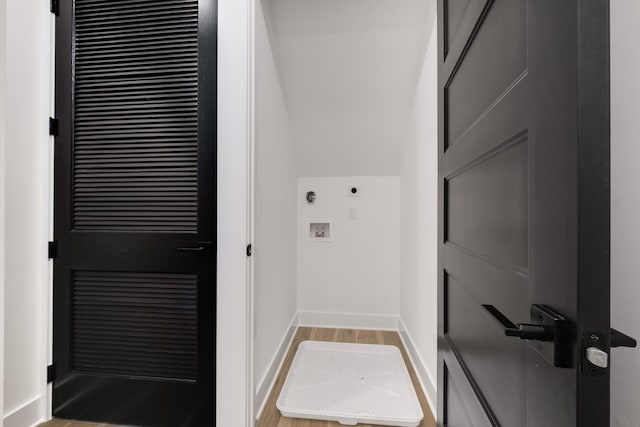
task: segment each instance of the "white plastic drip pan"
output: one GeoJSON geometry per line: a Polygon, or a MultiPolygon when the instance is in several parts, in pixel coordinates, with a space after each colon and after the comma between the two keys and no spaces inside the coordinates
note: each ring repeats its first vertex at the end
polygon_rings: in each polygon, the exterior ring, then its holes
{"type": "Polygon", "coordinates": [[[308,341],[304,341],[299,346],[276,405],[283,415],[287,417],[334,421],[344,425],[355,425],[359,423],[365,423],[392,426],[413,427],[418,425],[424,416],[399,349],[396,346],[308,341]]]}

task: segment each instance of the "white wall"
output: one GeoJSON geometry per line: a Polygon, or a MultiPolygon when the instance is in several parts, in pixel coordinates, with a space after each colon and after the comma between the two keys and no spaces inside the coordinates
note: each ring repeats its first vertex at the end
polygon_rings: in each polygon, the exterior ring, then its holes
{"type": "MultiPolygon", "coordinates": [[[[5,303],[4,299],[5,279],[4,259],[5,249],[5,237],[4,233],[5,225],[5,154],[6,130],[5,126],[6,96],[6,27],[7,23],[6,16],[6,3],[2,0],[0,3],[0,414],[4,414],[3,406],[4,402],[4,398],[3,394],[4,388],[4,309],[5,303]]],[[[0,427],[3,427],[3,421],[0,416],[0,427]]]]}
{"type": "Polygon", "coordinates": [[[406,135],[407,120],[424,51],[423,41],[428,31],[428,23],[435,10],[431,1],[417,0],[269,0],[272,5],[279,66],[297,147],[298,169],[299,176],[311,177],[326,176],[391,176],[400,174],[402,143],[406,135]]]}
{"type": "MultiPolygon", "coordinates": [[[[255,164],[254,233],[254,375],[256,389],[260,389],[265,381],[269,369],[275,360],[281,343],[290,331],[290,325],[296,310],[296,198],[297,183],[294,147],[289,127],[289,122],[266,22],[262,7],[262,2],[258,0],[256,4],[255,63],[255,143],[254,160],[255,164]]],[[[258,396],[259,401],[265,396],[258,396]]]]}
{"type": "Polygon", "coordinates": [[[436,402],[435,389],[437,381],[437,166],[437,36],[435,23],[431,32],[428,46],[411,116],[411,123],[405,148],[402,168],[400,298],[400,315],[407,333],[416,347],[420,362],[426,369],[428,378],[423,378],[423,382],[432,405],[436,402]]]}
{"type": "Polygon", "coordinates": [[[299,178],[297,200],[298,208],[298,308],[301,312],[344,313],[367,315],[399,315],[398,288],[399,273],[400,187],[400,177],[332,177],[328,178],[299,178]],[[309,241],[308,220],[331,220],[333,242],[309,241]],[[306,191],[315,191],[318,200],[313,204],[308,204],[305,199],[306,191]],[[357,220],[347,220],[349,207],[357,209],[357,220]],[[349,197],[348,190],[353,186],[358,186],[360,197],[349,197]]]}
{"type": "Polygon", "coordinates": [[[5,188],[5,286],[4,322],[5,326],[4,357],[4,426],[29,426],[44,418],[46,389],[47,309],[46,301],[49,292],[47,251],[48,223],[48,162],[50,146],[48,123],[50,99],[50,15],[47,0],[6,0],[7,22],[7,70],[6,109],[5,188]]]}
{"type": "Polygon", "coordinates": [[[250,94],[252,89],[250,76],[252,44],[251,28],[253,16],[252,0],[218,0],[218,186],[217,269],[216,422],[216,426],[253,426],[252,397],[253,384],[250,374],[251,337],[247,335],[251,304],[251,295],[248,278],[248,263],[246,255],[246,246],[248,242],[248,150],[251,134],[250,94]]]}
{"type": "MultiPolygon", "coordinates": [[[[640,103],[640,44],[640,0],[613,0],[611,4],[611,163],[612,206],[611,253],[612,326],[640,340],[640,317],[637,312],[640,305],[640,265],[637,260],[640,255],[640,168],[640,145],[638,140],[640,133],[640,103]]],[[[640,349],[612,349],[611,360],[611,426],[616,427],[640,427],[640,349]]]]}

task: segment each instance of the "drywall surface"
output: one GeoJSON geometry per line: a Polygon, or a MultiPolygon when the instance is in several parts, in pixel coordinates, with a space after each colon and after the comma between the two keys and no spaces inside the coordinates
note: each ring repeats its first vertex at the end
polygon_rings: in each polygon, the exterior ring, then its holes
{"type": "MultiPolygon", "coordinates": [[[[640,317],[637,310],[640,305],[640,270],[638,260],[640,256],[640,194],[638,190],[640,181],[640,145],[637,140],[640,133],[640,103],[640,82],[638,78],[640,71],[640,0],[616,0],[611,2],[611,191],[612,202],[611,234],[611,258],[612,326],[640,340],[640,317]]],[[[612,349],[611,360],[611,425],[617,427],[640,427],[640,349],[612,349]]]]}
{"type": "Polygon", "coordinates": [[[405,139],[409,113],[423,57],[428,26],[436,10],[428,0],[270,0],[272,7],[277,57],[297,149],[298,175],[306,177],[331,176],[391,176],[400,174],[402,143],[405,139]]]}
{"type": "Polygon", "coordinates": [[[397,315],[399,310],[398,293],[399,268],[400,192],[400,177],[334,177],[330,178],[299,178],[298,183],[297,201],[298,211],[298,309],[302,312],[318,312],[387,315],[397,315]],[[309,221],[331,222],[331,241],[315,241],[309,237],[309,221]],[[315,191],[317,198],[314,204],[308,204],[304,195],[309,191],[315,191]],[[359,197],[349,197],[349,190],[357,186],[359,197]],[[351,209],[355,209],[355,219],[349,220],[348,216],[351,209]]]}
{"type": "MultiPolygon", "coordinates": [[[[5,270],[4,266],[5,248],[5,158],[6,130],[5,122],[6,102],[6,88],[7,84],[6,77],[6,35],[7,37],[6,28],[7,23],[6,18],[6,2],[2,1],[0,4],[0,414],[4,414],[3,408],[4,398],[4,313],[5,302],[4,297],[5,281],[5,270]]],[[[0,427],[3,426],[3,417],[0,417],[0,427]]]]}
{"type": "Polygon", "coordinates": [[[216,426],[253,426],[251,394],[252,387],[248,373],[251,350],[247,333],[251,297],[248,284],[248,263],[246,255],[248,214],[248,156],[250,120],[249,109],[250,32],[251,0],[218,0],[218,150],[217,263],[216,394],[216,426]]]}
{"type": "Polygon", "coordinates": [[[7,67],[6,108],[5,187],[5,246],[4,271],[5,275],[4,334],[4,426],[16,425],[18,419],[26,425],[31,425],[44,418],[44,398],[46,391],[47,300],[49,285],[47,281],[48,263],[47,255],[48,219],[48,165],[49,151],[48,118],[50,114],[50,14],[46,3],[38,0],[6,0],[6,26],[7,42],[6,49],[7,67]]]}
{"type": "Polygon", "coordinates": [[[289,127],[289,122],[261,2],[256,1],[255,64],[255,104],[254,193],[254,328],[254,377],[256,388],[261,384],[296,311],[296,201],[297,181],[294,149],[289,127]]]}
{"type": "Polygon", "coordinates": [[[401,224],[400,305],[400,316],[408,333],[415,345],[430,378],[432,389],[429,384],[425,384],[431,402],[435,403],[435,390],[437,379],[437,173],[437,34],[433,25],[411,116],[410,126],[402,166],[401,224]]]}

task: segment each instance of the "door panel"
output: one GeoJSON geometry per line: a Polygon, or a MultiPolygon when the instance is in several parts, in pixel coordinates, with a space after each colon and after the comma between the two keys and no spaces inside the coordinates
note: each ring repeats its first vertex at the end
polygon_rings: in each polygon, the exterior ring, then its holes
{"type": "Polygon", "coordinates": [[[163,2],[135,4],[79,1],[75,2],[73,129],[73,145],[72,226],[73,230],[197,232],[197,205],[198,23],[198,1],[172,2],[168,11],[163,2]]]}
{"type": "Polygon", "coordinates": [[[466,427],[470,426],[479,427],[488,427],[492,425],[492,422],[483,409],[480,403],[475,397],[474,391],[471,384],[465,381],[460,381],[457,379],[463,377],[464,373],[464,365],[448,365],[445,363],[442,364],[442,394],[447,403],[447,418],[448,426],[453,426],[466,427]]]}
{"type": "Polygon", "coordinates": [[[69,0],[60,2],[60,13],[56,23],[56,113],[61,126],[55,149],[55,235],[59,254],[54,263],[54,360],[58,366],[53,388],[53,415],[62,418],[143,426],[200,426],[213,424],[213,370],[215,330],[215,262],[216,10],[215,0],[172,0],[164,2],[145,1],[69,0]]]}
{"type": "Polygon", "coordinates": [[[439,107],[441,112],[439,128],[439,238],[439,364],[440,368],[439,425],[479,425],[485,421],[492,426],[608,426],[608,369],[583,369],[583,338],[596,334],[599,349],[609,352],[609,210],[608,37],[607,2],[532,0],[473,0],[469,2],[439,0],[439,107]],[[506,336],[504,326],[483,305],[492,305],[515,323],[536,323],[529,315],[532,303],[546,305],[569,320],[567,355],[571,367],[559,368],[542,355],[552,344],[506,336]]]}
{"type": "Polygon", "coordinates": [[[74,271],[71,284],[72,327],[72,371],[79,373],[172,379],[186,381],[197,381],[197,275],[193,274],[74,271]]]}
{"type": "Polygon", "coordinates": [[[444,10],[443,12],[447,17],[448,26],[444,29],[445,45],[448,50],[449,49],[453,40],[455,40],[457,33],[468,10],[469,6],[472,2],[471,0],[448,0],[444,2],[444,10]]]}
{"type": "Polygon", "coordinates": [[[516,426],[525,425],[526,403],[526,348],[520,342],[495,333],[495,327],[492,320],[482,308],[483,296],[471,295],[470,286],[463,284],[450,276],[446,278],[448,296],[447,301],[450,315],[448,335],[461,357],[466,363],[466,367],[480,389],[485,391],[484,396],[488,404],[496,408],[496,417],[502,421],[503,425],[516,426]],[[504,401],[509,401],[510,405],[499,405],[504,401]],[[496,354],[494,348],[500,348],[500,352],[496,354]]]}
{"type": "Polygon", "coordinates": [[[527,141],[524,137],[500,148],[500,152],[492,152],[461,171],[446,178],[445,186],[448,218],[446,236],[448,242],[463,249],[478,252],[480,256],[511,263],[523,270],[528,269],[528,152],[527,141]]]}
{"type": "Polygon", "coordinates": [[[446,88],[446,104],[448,108],[447,120],[446,147],[453,146],[470,127],[498,100],[500,95],[508,90],[527,69],[526,2],[517,0],[505,3],[497,2],[476,34],[473,42],[465,54],[464,60],[452,75],[446,88]],[[490,79],[482,78],[491,75],[490,79]]]}

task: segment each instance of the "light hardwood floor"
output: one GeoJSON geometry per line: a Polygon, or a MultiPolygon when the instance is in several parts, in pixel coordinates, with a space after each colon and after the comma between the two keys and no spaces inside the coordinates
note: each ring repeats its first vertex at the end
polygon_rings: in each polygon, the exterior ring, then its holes
{"type": "MultiPolygon", "coordinates": [[[[416,375],[399,336],[397,332],[391,331],[380,331],[345,329],[312,328],[300,327],[297,332],[289,349],[282,367],[279,373],[262,414],[255,427],[339,427],[340,423],[312,420],[294,419],[281,416],[276,406],[276,402],[282,388],[296,351],[301,342],[307,340],[377,344],[393,345],[399,348],[409,371],[412,382],[425,415],[419,427],[435,427],[436,423],[429,406],[420,386],[416,375]]],[[[94,424],[61,420],[52,420],[39,427],[105,427],[107,424],[94,424]]],[[[374,427],[368,424],[359,424],[358,427],[374,427]]]]}
{"type": "MultiPolygon", "coordinates": [[[[392,345],[397,346],[400,350],[410,375],[412,382],[425,415],[418,427],[435,427],[436,423],[429,406],[420,386],[416,375],[399,336],[397,332],[391,331],[380,331],[364,330],[317,328],[300,327],[297,332],[270,394],[265,407],[255,427],[340,427],[339,423],[333,422],[287,418],[280,415],[276,406],[276,402],[282,388],[296,351],[301,342],[307,340],[392,345]]],[[[358,424],[359,427],[373,427],[368,424],[358,424]]]]}

